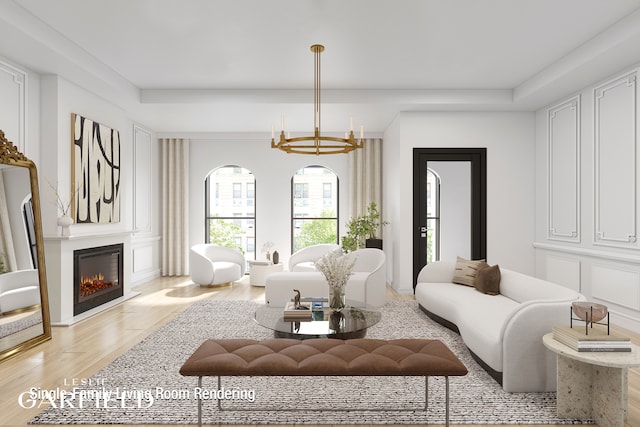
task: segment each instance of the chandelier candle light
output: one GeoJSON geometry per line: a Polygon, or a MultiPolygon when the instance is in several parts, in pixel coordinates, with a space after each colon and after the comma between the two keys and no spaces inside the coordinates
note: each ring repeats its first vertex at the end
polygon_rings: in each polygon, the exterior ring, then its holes
{"type": "Polygon", "coordinates": [[[362,125],[360,128],[360,139],[356,141],[353,130],[353,119],[350,120],[350,130],[343,138],[321,135],[320,128],[321,117],[320,112],[320,101],[321,97],[320,88],[320,55],[324,50],[324,46],[319,44],[315,44],[311,46],[311,50],[314,54],[314,135],[290,138],[285,136],[285,130],[284,115],[281,119],[281,127],[280,138],[278,142],[275,141],[275,130],[272,125],[271,147],[279,149],[288,153],[317,155],[347,153],[358,148],[363,148],[364,144],[364,130],[362,125]]]}
{"type": "Polygon", "coordinates": [[[316,269],[324,275],[327,281],[329,288],[329,307],[334,311],[339,312],[346,307],[345,289],[347,282],[352,273],[357,258],[354,254],[339,255],[337,251],[332,251],[319,259],[315,265],[316,269]]]}

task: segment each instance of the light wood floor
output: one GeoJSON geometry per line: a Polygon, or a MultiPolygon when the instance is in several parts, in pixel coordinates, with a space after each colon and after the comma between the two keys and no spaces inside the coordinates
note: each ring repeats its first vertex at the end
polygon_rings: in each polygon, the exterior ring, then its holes
{"type": "MultiPolygon", "coordinates": [[[[38,387],[42,389],[69,388],[62,385],[75,379],[88,378],[181,312],[193,302],[203,299],[235,299],[263,301],[263,288],[249,286],[245,279],[238,284],[207,288],[195,285],[186,277],[173,277],[154,280],[137,288],[141,295],[70,327],[54,327],[52,340],[13,358],[0,363],[0,426],[26,426],[29,420],[41,411],[37,409],[23,409],[18,404],[18,395],[32,387],[38,387]]],[[[640,426],[640,371],[634,369],[629,371],[629,416],[626,427],[640,426]]],[[[388,299],[413,299],[411,295],[400,295],[389,289],[387,293],[388,299]]],[[[634,342],[640,343],[640,335],[632,334],[634,342]]]]}

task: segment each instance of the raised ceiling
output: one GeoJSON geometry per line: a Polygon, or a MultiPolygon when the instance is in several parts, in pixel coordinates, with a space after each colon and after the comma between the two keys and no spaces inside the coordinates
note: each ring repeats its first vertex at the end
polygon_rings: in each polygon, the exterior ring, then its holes
{"type": "Polygon", "coordinates": [[[363,123],[368,132],[382,132],[399,111],[444,110],[535,110],[613,72],[640,63],[640,0],[266,0],[0,0],[0,54],[38,72],[59,74],[126,108],[134,119],[160,132],[269,132],[284,113],[291,131],[310,131],[312,124],[312,56],[308,47],[316,42],[327,46],[322,56],[323,128],[329,131],[344,131],[352,115],[356,124],[363,123]]]}

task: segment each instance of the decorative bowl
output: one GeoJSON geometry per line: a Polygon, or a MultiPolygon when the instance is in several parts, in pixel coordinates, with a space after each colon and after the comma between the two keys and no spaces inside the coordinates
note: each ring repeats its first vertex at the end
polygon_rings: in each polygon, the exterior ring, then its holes
{"type": "Polygon", "coordinates": [[[572,310],[575,315],[581,320],[591,322],[598,322],[606,317],[608,312],[607,306],[601,304],[584,301],[577,302],[572,302],[572,310]]]}

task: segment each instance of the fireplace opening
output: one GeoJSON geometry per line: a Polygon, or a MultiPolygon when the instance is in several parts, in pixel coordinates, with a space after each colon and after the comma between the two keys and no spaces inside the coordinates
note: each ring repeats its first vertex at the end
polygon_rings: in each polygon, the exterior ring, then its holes
{"type": "Polygon", "coordinates": [[[117,298],[123,296],[123,243],[79,250],[74,250],[74,316],[82,313],[117,298]]]}

